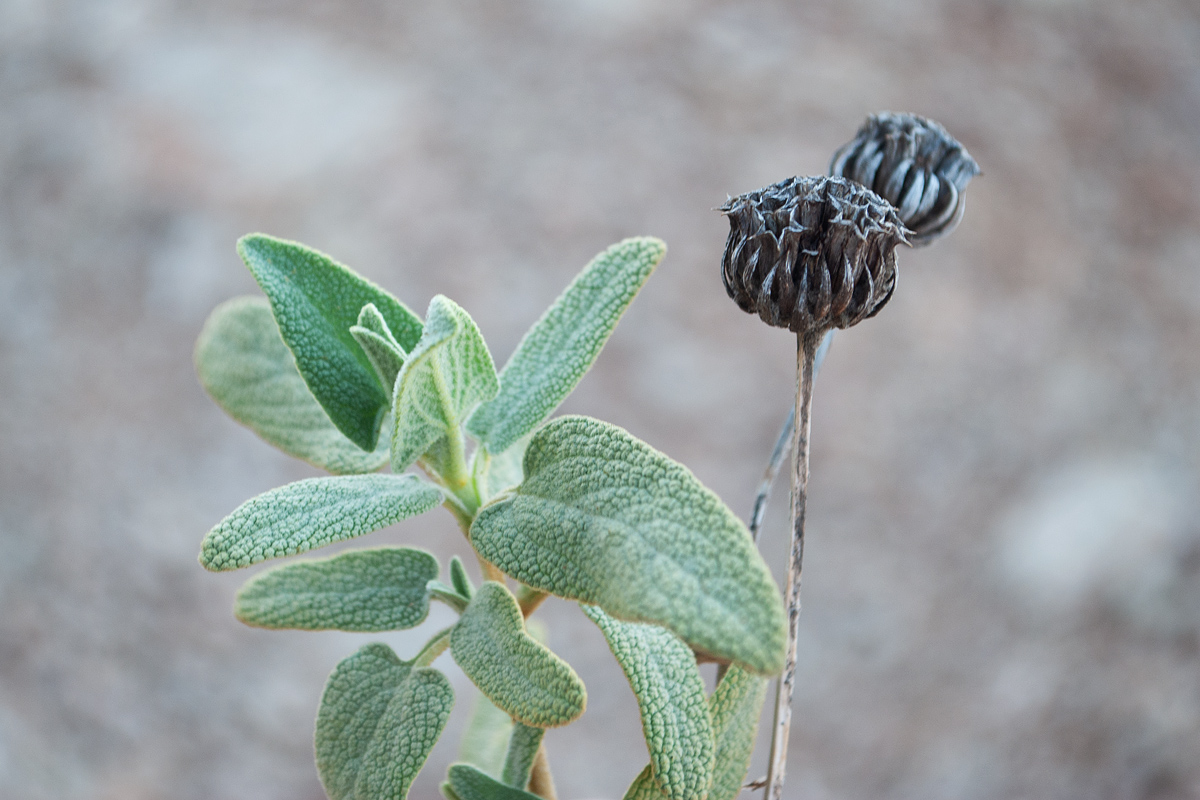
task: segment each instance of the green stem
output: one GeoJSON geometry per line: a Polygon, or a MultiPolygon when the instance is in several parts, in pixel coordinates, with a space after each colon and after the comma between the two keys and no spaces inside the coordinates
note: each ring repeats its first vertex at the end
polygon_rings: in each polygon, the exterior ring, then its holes
{"type": "Polygon", "coordinates": [[[450,626],[437,633],[426,644],[413,660],[414,667],[427,667],[449,647],[450,641],[450,634],[455,626],[450,626]]]}

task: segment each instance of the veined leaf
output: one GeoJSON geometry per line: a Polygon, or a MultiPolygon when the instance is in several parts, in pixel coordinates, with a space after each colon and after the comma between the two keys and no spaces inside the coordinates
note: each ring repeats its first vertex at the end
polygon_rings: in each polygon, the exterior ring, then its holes
{"type": "Polygon", "coordinates": [[[492,358],[474,322],[463,309],[444,296],[438,295],[431,301],[423,334],[408,356],[396,379],[393,408],[395,421],[391,454],[393,470],[399,473],[431,450],[434,469],[445,475],[446,441],[461,435],[459,427],[468,414],[480,403],[496,395],[498,384],[492,358]]]}
{"type": "Polygon", "coordinates": [[[405,351],[395,339],[382,316],[371,302],[361,309],[357,323],[350,328],[350,332],[373,366],[382,385],[389,395],[394,386],[395,379],[404,362],[406,355],[405,351]]]}
{"type": "Polygon", "coordinates": [[[582,715],[586,704],[586,689],[570,666],[528,634],[515,597],[500,583],[488,581],[479,588],[451,634],[450,645],[453,658],[480,691],[515,720],[529,726],[543,728],[565,725],[582,715]]]}
{"type": "Polygon", "coordinates": [[[301,480],[267,492],[244,503],[212,529],[204,538],[199,561],[207,570],[220,571],[242,568],[267,559],[293,555],[336,542],[367,534],[409,517],[419,515],[439,505],[443,499],[441,491],[412,475],[373,474],[301,480]]]}
{"type": "Polygon", "coordinates": [[[564,417],[548,423],[535,434],[524,459],[524,481],[516,490],[482,509],[471,528],[471,543],[484,558],[528,586],[599,607],[618,619],[663,624],[693,646],[717,657],[739,661],[760,674],[774,674],[783,668],[787,626],[781,596],[748,533],[736,516],[686,468],[614,425],[583,417],[564,417]]]}
{"type": "Polygon", "coordinates": [[[674,634],[660,626],[616,620],[597,607],[584,605],[583,610],[601,629],[624,672],[636,697],[655,778],[668,800],[694,800],[705,796],[713,779],[714,751],[714,732],[704,684],[691,649],[674,634]]]}
{"type": "Polygon", "coordinates": [[[448,783],[454,795],[460,800],[540,800],[537,795],[504,784],[487,775],[469,764],[453,764],[448,771],[448,783]]]}
{"type": "Polygon", "coordinates": [[[533,765],[544,735],[544,729],[516,723],[511,735],[501,776],[502,783],[524,790],[528,785],[533,765]]]}
{"type": "MultiPolygon", "coordinates": [[[[734,664],[728,671],[715,692],[707,699],[712,714],[716,745],[715,766],[712,785],[706,800],[733,800],[741,793],[753,750],[758,723],[768,683],[767,679],[748,672],[734,664]]],[[[637,777],[625,795],[623,800],[667,800],[667,796],[657,782],[652,765],[648,765],[637,777]]]]}
{"type": "Polygon", "coordinates": [[[380,437],[376,449],[368,453],[345,437],[330,420],[301,377],[292,354],[281,338],[267,299],[245,295],[222,303],[211,313],[197,341],[194,356],[197,373],[203,387],[225,412],[269,443],[295,457],[336,474],[373,472],[387,463],[390,436],[380,437]]]}
{"type": "Polygon", "coordinates": [[[253,233],[238,241],[238,252],[269,299],[282,336],[295,357],[300,374],[335,426],[360,448],[373,450],[389,402],[371,363],[350,332],[365,304],[374,303],[402,348],[411,349],[421,334],[420,320],[393,296],[325,255],[303,245],[253,233]]]}
{"type": "Polygon", "coordinates": [[[595,257],[526,334],[500,375],[500,394],[480,407],[468,422],[468,429],[494,453],[500,453],[544,421],[580,381],[602,349],[623,313],[666,252],[666,244],[656,238],[638,237],[617,243],[595,257]]]}
{"type": "Polygon", "coordinates": [[[315,744],[317,768],[324,788],[332,800],[402,800],[439,737],[451,712],[454,696],[448,680],[438,670],[401,661],[388,646],[372,642],[341,662],[331,674],[323,695],[316,722],[315,744]]]}
{"type": "Polygon", "coordinates": [[[716,742],[714,778],[707,800],[733,800],[741,791],[752,757],[761,712],[766,694],[768,679],[748,672],[737,665],[732,665],[709,700],[716,742]]]}
{"type": "Polygon", "coordinates": [[[497,707],[484,695],[480,693],[476,699],[476,704],[461,743],[460,760],[471,764],[492,776],[500,776],[506,761],[507,750],[514,724],[509,715],[497,707]]]}
{"type": "Polygon", "coordinates": [[[258,574],[240,589],[235,599],[235,616],[244,623],[258,627],[372,632],[412,628],[428,616],[430,597],[425,584],[437,577],[439,568],[436,558],[426,551],[411,548],[387,547],[346,552],[332,557],[284,565],[258,574]]]}

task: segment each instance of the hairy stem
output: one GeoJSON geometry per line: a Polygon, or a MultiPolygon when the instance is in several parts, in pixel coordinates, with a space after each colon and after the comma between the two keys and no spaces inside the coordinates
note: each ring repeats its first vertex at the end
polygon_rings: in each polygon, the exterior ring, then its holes
{"type": "Polygon", "coordinates": [[[809,451],[810,419],[816,354],[821,334],[802,334],[797,336],[797,371],[796,420],[793,448],[791,506],[792,532],[787,583],[785,593],[789,628],[785,666],[777,687],[771,746],[764,800],[780,800],[784,783],[795,675],[799,623],[801,575],[809,466],[809,451]]]}
{"type": "Polygon", "coordinates": [[[518,590],[516,595],[518,603],[524,617],[528,618],[540,605],[545,599],[549,596],[547,592],[523,585],[518,590]]]}
{"type": "Polygon", "coordinates": [[[431,638],[413,660],[414,667],[427,667],[450,646],[450,635],[454,626],[450,626],[439,632],[431,638]]]}

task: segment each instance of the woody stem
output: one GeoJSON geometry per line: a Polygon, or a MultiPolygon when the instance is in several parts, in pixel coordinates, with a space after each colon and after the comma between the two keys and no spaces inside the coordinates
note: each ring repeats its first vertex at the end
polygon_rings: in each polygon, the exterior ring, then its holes
{"type": "Polygon", "coordinates": [[[771,745],[764,800],[780,800],[784,783],[796,665],[799,625],[801,574],[809,465],[810,418],[816,353],[824,332],[797,334],[797,365],[796,424],[794,428],[791,499],[792,534],[785,597],[788,621],[788,640],[784,669],[777,686],[771,745]]]}

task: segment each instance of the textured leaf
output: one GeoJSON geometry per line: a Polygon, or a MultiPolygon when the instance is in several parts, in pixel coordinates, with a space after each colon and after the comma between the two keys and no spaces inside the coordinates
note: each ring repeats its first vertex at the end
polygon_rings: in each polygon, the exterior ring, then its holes
{"type": "Polygon", "coordinates": [[[515,720],[530,726],[542,728],[565,725],[582,715],[586,703],[586,692],[582,683],[570,666],[528,634],[515,597],[500,583],[488,581],[479,588],[451,634],[451,653],[463,671],[484,694],[515,720]]]}
{"type": "Polygon", "coordinates": [[[387,463],[390,437],[380,437],[375,451],[367,452],[349,440],[334,426],[297,371],[294,358],[282,339],[266,298],[245,296],[228,300],[212,311],[197,341],[194,357],[198,377],[206,391],[230,416],[282,451],[336,474],[373,472],[387,463]]]}
{"type": "Polygon", "coordinates": [[[485,774],[469,764],[454,764],[449,768],[448,775],[450,788],[455,796],[461,800],[541,800],[537,796],[523,790],[506,785],[485,774]]]}
{"type": "Polygon", "coordinates": [[[451,712],[454,697],[449,681],[436,669],[425,667],[413,668],[410,663],[402,662],[387,645],[372,642],[341,662],[331,674],[323,695],[316,722],[315,745],[317,769],[330,800],[402,800],[439,737],[451,712]]]}
{"type": "Polygon", "coordinates": [[[719,686],[709,699],[716,742],[714,778],[707,800],[733,800],[740,793],[748,771],[754,748],[760,716],[767,690],[768,680],[734,665],[729,668],[719,686]]]}
{"type": "Polygon", "coordinates": [[[338,429],[364,450],[374,449],[389,399],[378,380],[371,363],[350,332],[365,304],[374,303],[403,349],[412,349],[421,333],[420,320],[392,295],[321,253],[300,244],[253,233],[239,240],[238,252],[269,299],[282,336],[295,356],[296,364],[307,385],[338,429]]]}
{"type": "Polygon", "coordinates": [[[441,491],[412,475],[380,474],[307,479],[269,491],[244,503],[212,529],[204,538],[199,561],[207,570],[220,571],[242,568],[267,559],[293,555],[336,542],[370,533],[409,517],[421,514],[439,505],[443,499],[441,491]]]}
{"type": "Polygon", "coordinates": [[[350,328],[350,332],[373,366],[381,383],[389,397],[395,382],[396,377],[407,355],[404,350],[395,339],[382,316],[372,303],[367,303],[360,312],[357,323],[350,328]]]}
{"type": "MultiPolygon", "coordinates": [[[[758,722],[769,680],[747,672],[734,664],[728,671],[715,693],[708,698],[716,740],[715,775],[706,800],[733,800],[741,793],[753,751],[758,722]]],[[[648,765],[635,780],[625,795],[623,800],[667,800],[667,796],[655,780],[653,767],[648,765]]]]}
{"type": "Polygon", "coordinates": [[[501,777],[502,782],[510,786],[523,789],[527,787],[534,762],[544,734],[544,729],[516,723],[511,735],[501,777]]]}
{"type": "Polygon", "coordinates": [[[601,629],[632,687],[637,701],[655,778],[669,800],[692,800],[705,796],[713,777],[714,734],[704,683],[697,667],[694,653],[680,638],[660,626],[616,620],[595,606],[582,606],[583,610],[601,629]]]}
{"type": "Polygon", "coordinates": [[[492,776],[500,776],[504,767],[508,745],[514,724],[509,715],[497,707],[484,694],[478,694],[476,704],[461,743],[460,760],[472,764],[492,776]]]}
{"type": "Polygon", "coordinates": [[[471,543],[484,558],[523,583],[557,595],[596,605],[620,620],[657,623],[670,629],[690,644],[717,657],[736,660],[765,675],[782,670],[787,626],[780,594],[744,526],[731,511],[686,468],[616,426],[585,417],[564,417],[548,423],[534,435],[524,460],[525,480],[515,491],[481,510],[471,528],[471,543]]]}
{"type": "Polygon", "coordinates": [[[654,778],[652,766],[648,764],[635,779],[624,796],[623,800],[666,800],[666,796],[654,778]]]}
{"type": "Polygon", "coordinates": [[[655,238],[639,237],[617,243],[595,257],[524,337],[500,375],[500,393],[471,417],[467,428],[494,453],[500,453],[544,421],[580,381],[602,349],[625,310],[667,251],[665,243],[655,238]]]}
{"type": "Polygon", "coordinates": [[[428,616],[430,597],[425,584],[437,577],[439,568],[436,558],[425,550],[389,547],[351,551],[328,558],[284,565],[258,574],[242,587],[235,600],[235,614],[242,622],[259,627],[372,632],[412,628],[428,616]]]}
{"type": "MultiPolygon", "coordinates": [[[[495,396],[498,385],[492,358],[474,322],[463,309],[444,296],[438,295],[431,301],[423,334],[400,371],[395,384],[394,409],[395,424],[391,452],[393,471],[400,472],[431,450],[444,452],[446,442],[461,435],[458,427],[478,404],[495,396]]],[[[444,455],[433,458],[434,468],[443,474],[446,467],[444,455]]]]}

